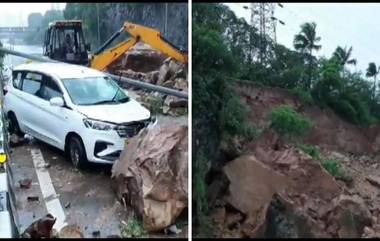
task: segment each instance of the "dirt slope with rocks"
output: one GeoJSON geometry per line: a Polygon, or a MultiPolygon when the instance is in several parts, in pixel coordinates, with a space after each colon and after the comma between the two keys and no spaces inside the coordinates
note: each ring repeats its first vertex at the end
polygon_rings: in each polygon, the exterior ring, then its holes
{"type": "Polygon", "coordinates": [[[353,125],[342,120],[329,109],[321,109],[316,106],[304,106],[298,98],[283,89],[260,87],[249,84],[238,84],[236,90],[250,110],[249,119],[262,132],[254,141],[247,143],[241,142],[240,147],[243,154],[227,163],[209,186],[209,200],[212,210],[210,216],[216,237],[306,237],[347,238],[380,237],[380,203],[378,202],[380,194],[379,155],[379,126],[366,128],[353,125]],[[316,146],[324,157],[333,158],[340,163],[341,167],[347,178],[333,177],[316,158],[309,155],[295,144],[283,140],[269,128],[269,114],[273,108],[286,103],[313,121],[313,128],[301,142],[305,144],[316,146]]]}

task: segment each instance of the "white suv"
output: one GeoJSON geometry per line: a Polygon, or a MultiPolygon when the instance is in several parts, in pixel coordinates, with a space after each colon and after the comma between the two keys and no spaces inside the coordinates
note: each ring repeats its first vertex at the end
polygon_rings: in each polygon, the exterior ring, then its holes
{"type": "Polygon", "coordinates": [[[11,82],[6,88],[4,100],[4,108],[10,123],[10,131],[19,135],[26,133],[40,140],[65,151],[73,164],[77,167],[81,168],[85,166],[87,161],[99,163],[113,163],[119,156],[124,147],[125,140],[135,135],[142,129],[150,124],[154,125],[157,121],[151,117],[150,112],[136,101],[128,96],[127,92],[119,87],[114,81],[102,72],[82,66],[60,63],[30,63],[21,65],[13,69],[11,82]]]}

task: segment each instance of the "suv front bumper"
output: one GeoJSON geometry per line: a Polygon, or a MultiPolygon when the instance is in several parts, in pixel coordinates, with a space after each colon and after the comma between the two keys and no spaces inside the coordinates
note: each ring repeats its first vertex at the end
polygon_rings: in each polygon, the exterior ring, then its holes
{"type": "MultiPolygon", "coordinates": [[[[120,155],[123,150],[125,146],[125,143],[129,138],[120,137],[120,136],[116,130],[107,131],[103,131],[91,129],[86,129],[85,133],[81,135],[85,148],[88,161],[90,162],[106,164],[113,164],[120,155]]],[[[148,125],[140,130],[140,131],[145,128],[152,128],[157,125],[157,119],[153,117],[148,125]]]]}

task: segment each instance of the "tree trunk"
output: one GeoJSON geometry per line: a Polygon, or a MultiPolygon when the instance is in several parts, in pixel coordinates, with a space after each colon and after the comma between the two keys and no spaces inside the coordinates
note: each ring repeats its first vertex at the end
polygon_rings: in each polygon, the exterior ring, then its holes
{"type": "Polygon", "coordinates": [[[374,80],[373,95],[373,100],[375,100],[376,92],[376,80],[377,74],[374,75],[374,80]]]}
{"type": "Polygon", "coordinates": [[[311,87],[312,70],[312,50],[310,50],[309,61],[309,65],[308,72],[309,72],[308,74],[307,87],[306,89],[309,90],[311,87]]]}

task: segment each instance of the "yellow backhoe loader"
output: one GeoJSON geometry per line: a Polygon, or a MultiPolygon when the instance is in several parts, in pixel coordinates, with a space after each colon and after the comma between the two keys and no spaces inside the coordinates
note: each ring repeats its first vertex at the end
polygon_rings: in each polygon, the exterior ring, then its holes
{"type": "Polygon", "coordinates": [[[86,64],[90,67],[98,70],[103,71],[122,56],[127,51],[140,41],[145,43],[157,50],[185,64],[188,64],[188,56],[186,52],[182,51],[167,40],[163,38],[158,30],[135,24],[129,22],[125,22],[122,28],[111,36],[99,49],[94,52],[90,59],[82,53],[84,49],[89,50],[90,48],[89,44],[85,43],[82,31],[82,25],[81,21],[63,20],[51,23],[45,36],[44,49],[44,55],[48,56],[52,59],[64,62],[82,64],[86,64]],[[130,34],[130,38],[108,49],[109,45],[124,31],[130,34]]]}

